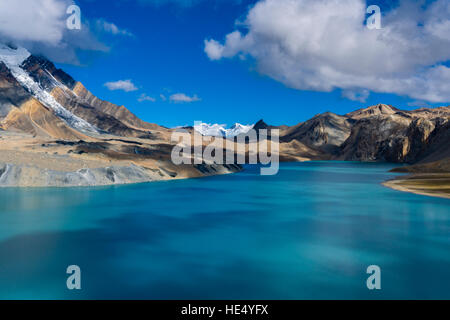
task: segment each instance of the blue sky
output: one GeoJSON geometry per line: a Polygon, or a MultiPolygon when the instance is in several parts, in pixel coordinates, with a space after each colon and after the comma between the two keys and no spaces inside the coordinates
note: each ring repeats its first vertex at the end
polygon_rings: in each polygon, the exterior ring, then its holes
{"type": "MultiPolygon", "coordinates": [[[[179,3],[175,0],[162,2],[158,5],[146,4],[144,0],[98,1],[80,0],[76,2],[82,10],[82,19],[102,19],[125,31],[121,34],[98,32],[95,37],[110,48],[108,52],[82,51],[77,52],[81,65],[58,64],[100,98],[125,106],[144,120],[167,126],[191,125],[196,121],[231,124],[236,122],[250,124],[262,119],[271,124],[295,124],[310,118],[316,114],[328,111],[343,114],[370,105],[384,103],[405,109],[412,109],[411,102],[418,100],[402,95],[372,92],[365,102],[353,101],[343,97],[341,89],[325,92],[294,89],[275,79],[258,71],[252,59],[241,60],[237,57],[215,61],[210,60],[205,52],[205,39],[216,39],[223,42],[225,36],[235,29],[236,20],[245,18],[253,1],[230,1],[210,0],[179,3]],[[111,91],[103,84],[120,80],[131,80],[138,90],[128,92],[119,90],[111,91]],[[169,96],[182,93],[190,97],[196,95],[200,100],[190,103],[176,103],[163,100],[159,95],[169,96]],[[137,101],[144,94],[156,100],[137,101]]],[[[374,1],[370,4],[379,4],[383,10],[389,10],[393,2],[374,1]]],[[[432,106],[439,106],[445,103],[428,103],[432,106]]]]}

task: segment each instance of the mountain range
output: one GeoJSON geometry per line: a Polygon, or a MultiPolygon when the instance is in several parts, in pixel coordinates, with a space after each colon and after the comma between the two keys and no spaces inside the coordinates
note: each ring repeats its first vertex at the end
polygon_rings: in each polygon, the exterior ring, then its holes
{"type": "MultiPolygon", "coordinates": [[[[44,57],[32,55],[27,50],[9,45],[0,45],[0,186],[65,186],[102,185],[188,178],[236,172],[241,170],[241,166],[209,164],[175,166],[170,158],[174,143],[170,140],[174,130],[141,120],[126,108],[98,98],[83,85],[44,57]]],[[[236,124],[229,129],[222,125],[201,124],[191,128],[205,135],[228,139],[245,133],[251,129],[280,129],[280,161],[333,160],[358,161],[380,161],[413,164],[427,164],[428,172],[432,166],[443,168],[450,158],[449,131],[450,107],[424,108],[408,112],[385,104],[380,104],[342,115],[329,112],[317,115],[311,119],[293,126],[271,126],[261,120],[250,126],[236,124]]]]}
{"type": "Polygon", "coordinates": [[[31,55],[26,49],[2,45],[0,49],[0,186],[70,186],[103,185],[198,177],[207,175],[229,173],[239,171],[241,166],[233,165],[189,165],[175,166],[171,160],[172,143],[170,138],[173,130],[141,120],[124,107],[100,99],[87,90],[84,86],[44,57],[31,55]]]}
{"type": "Polygon", "coordinates": [[[343,115],[339,115],[329,112],[317,115],[310,120],[282,130],[280,140],[285,143],[291,143],[295,141],[316,152],[320,159],[355,161],[380,161],[398,163],[420,163],[442,160],[450,157],[449,121],[450,117],[450,107],[443,107],[431,109],[426,108],[410,111],[404,111],[385,104],[380,104],[343,115]]]}
{"type": "Polygon", "coordinates": [[[251,125],[244,125],[237,123],[232,126],[228,129],[226,125],[201,123],[194,126],[194,129],[201,134],[205,136],[222,137],[226,138],[230,138],[235,137],[241,134],[245,134],[255,126],[251,125]]]}

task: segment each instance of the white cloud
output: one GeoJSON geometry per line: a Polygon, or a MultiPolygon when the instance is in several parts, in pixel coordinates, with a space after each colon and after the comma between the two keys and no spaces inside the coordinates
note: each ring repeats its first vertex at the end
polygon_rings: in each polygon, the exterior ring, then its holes
{"type": "Polygon", "coordinates": [[[216,60],[244,55],[252,57],[256,64],[259,72],[296,89],[322,91],[328,92],[338,88],[342,89],[345,97],[362,101],[368,95],[368,91],[405,95],[414,99],[435,102],[450,102],[450,68],[444,64],[450,60],[450,2],[446,0],[436,0],[423,10],[421,1],[405,0],[394,10],[383,13],[382,30],[370,30],[364,26],[366,6],[366,0],[261,0],[251,8],[243,24],[249,30],[245,33],[235,31],[227,35],[223,44],[213,39],[205,40],[205,52],[211,60],[216,60]]]}
{"type": "Polygon", "coordinates": [[[364,103],[365,103],[370,95],[370,94],[369,90],[363,89],[352,90],[350,89],[347,90],[347,89],[342,91],[342,95],[343,97],[353,101],[358,101],[364,103]]]}
{"type": "Polygon", "coordinates": [[[180,103],[190,103],[200,101],[201,99],[196,96],[198,95],[195,95],[191,97],[183,93],[178,93],[170,96],[169,99],[171,102],[180,103]]]}
{"type": "Polygon", "coordinates": [[[61,43],[66,25],[66,10],[70,4],[70,1],[60,0],[22,0],[20,1],[0,1],[0,34],[5,37],[18,40],[29,41],[39,41],[52,44],[56,44],[61,43]]]}
{"type": "Polygon", "coordinates": [[[209,59],[214,60],[219,60],[223,58],[224,56],[223,52],[225,46],[220,44],[218,41],[212,39],[210,40],[205,40],[205,52],[209,58],[209,59]]]}
{"type": "Polygon", "coordinates": [[[137,91],[138,89],[132,82],[131,80],[120,80],[118,81],[112,82],[108,82],[104,84],[109,90],[113,91],[117,90],[121,90],[126,92],[137,91]]]}
{"type": "Polygon", "coordinates": [[[161,100],[166,101],[167,99],[167,98],[164,94],[160,94],[160,96],[161,100]]]}
{"type": "Polygon", "coordinates": [[[142,93],[138,99],[138,102],[143,102],[147,101],[154,102],[156,101],[156,99],[147,95],[148,94],[143,93],[143,95],[142,93]]]}
{"type": "Polygon", "coordinates": [[[223,58],[229,58],[237,55],[240,51],[244,51],[242,47],[244,39],[239,31],[234,31],[226,36],[225,44],[223,45],[217,41],[212,39],[210,40],[205,40],[205,51],[208,56],[211,60],[219,60],[223,58]]]}
{"type": "Polygon", "coordinates": [[[74,2],[69,0],[30,0],[10,1],[0,0],[0,42],[8,42],[25,47],[34,54],[41,54],[56,62],[79,64],[76,53],[77,49],[108,52],[109,48],[97,40],[90,30],[89,23],[83,16],[83,11],[81,12],[82,24],[81,30],[69,30],[66,23],[67,19],[70,15],[66,14],[67,8],[74,2]]]}
{"type": "Polygon", "coordinates": [[[113,23],[107,22],[106,20],[102,19],[98,19],[96,23],[99,28],[104,31],[112,34],[115,35],[133,36],[134,35],[130,32],[124,29],[122,29],[117,26],[113,23]]]}

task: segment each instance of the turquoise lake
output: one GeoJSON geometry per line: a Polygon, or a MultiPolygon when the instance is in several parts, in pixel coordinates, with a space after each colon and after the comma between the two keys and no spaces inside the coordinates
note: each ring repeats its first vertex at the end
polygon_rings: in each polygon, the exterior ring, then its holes
{"type": "Polygon", "coordinates": [[[416,195],[392,190],[382,186],[381,182],[396,176],[388,171],[395,165],[370,163],[311,162],[283,164],[277,176],[260,176],[258,167],[249,166],[242,173],[207,178],[114,187],[55,189],[0,189],[0,298],[5,299],[432,299],[450,299],[450,200],[416,195]],[[70,265],[81,266],[82,291],[69,291],[66,286],[66,268],[70,265]],[[371,265],[381,266],[381,290],[369,291],[366,286],[367,267],[371,265]]]}

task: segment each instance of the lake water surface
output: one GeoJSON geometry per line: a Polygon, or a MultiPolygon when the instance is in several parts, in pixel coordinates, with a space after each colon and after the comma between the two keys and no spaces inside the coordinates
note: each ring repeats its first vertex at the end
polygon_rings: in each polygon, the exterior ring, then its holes
{"type": "Polygon", "coordinates": [[[381,299],[450,298],[450,200],[404,193],[383,187],[380,183],[395,176],[388,171],[393,165],[334,162],[311,162],[283,164],[277,176],[260,176],[258,167],[248,167],[243,173],[209,178],[114,187],[55,189],[0,189],[0,298],[7,299],[305,299],[381,299]],[[82,291],[69,291],[66,287],[66,268],[70,265],[79,265],[82,273],[82,291]],[[382,290],[370,292],[366,286],[366,268],[370,265],[381,266],[382,290]]]}

